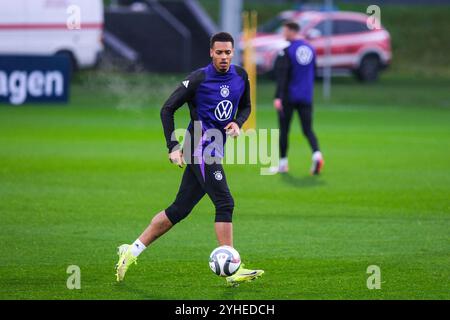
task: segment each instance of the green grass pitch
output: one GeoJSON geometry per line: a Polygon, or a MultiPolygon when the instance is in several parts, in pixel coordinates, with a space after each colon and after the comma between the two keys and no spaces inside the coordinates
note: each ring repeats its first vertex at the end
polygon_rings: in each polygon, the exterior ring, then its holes
{"type": "MultiPolygon", "coordinates": [[[[290,160],[291,172],[288,176],[259,176],[259,166],[229,165],[225,169],[236,204],[234,217],[235,245],[247,266],[265,269],[266,273],[260,280],[233,288],[225,287],[225,280],[214,275],[208,268],[208,255],[217,246],[213,227],[214,209],[208,198],[203,199],[188,218],[143,253],[122,284],[115,283],[116,246],[133,241],[156,213],[170,204],[176,193],[183,170],[168,163],[159,117],[160,104],[182,76],[98,76],[87,74],[72,86],[72,102],[68,105],[0,106],[0,299],[396,299],[450,299],[450,116],[447,79],[412,80],[406,77],[383,77],[380,83],[366,86],[355,83],[352,79],[335,79],[330,103],[323,102],[319,82],[316,92],[316,127],[326,161],[323,176],[309,177],[310,153],[295,118],[291,138],[290,160]],[[81,290],[69,290],[66,286],[68,265],[78,265],[81,269],[81,290]],[[381,290],[368,290],[366,270],[370,264],[381,267],[381,290]]],[[[276,128],[276,118],[271,106],[273,83],[261,82],[258,95],[258,124],[260,128],[276,128]]],[[[188,113],[186,107],[175,116],[179,128],[187,125],[188,113]]]]}

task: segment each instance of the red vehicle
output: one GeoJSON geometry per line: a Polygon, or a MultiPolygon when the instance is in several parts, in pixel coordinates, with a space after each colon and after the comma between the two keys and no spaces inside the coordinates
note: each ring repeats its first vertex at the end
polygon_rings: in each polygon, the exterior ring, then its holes
{"type": "Polygon", "coordinates": [[[265,73],[272,71],[278,52],[288,45],[281,35],[282,26],[285,21],[290,20],[297,22],[301,27],[301,36],[307,40],[316,50],[317,57],[316,62],[319,76],[324,66],[331,65],[334,74],[351,71],[360,81],[373,81],[377,79],[380,71],[391,63],[391,52],[390,35],[381,25],[379,29],[369,29],[367,22],[370,17],[362,13],[337,11],[333,12],[309,11],[285,11],[261,27],[256,37],[252,40],[258,72],[265,73]],[[325,37],[327,25],[331,27],[331,37],[325,37]],[[326,47],[330,43],[330,56],[326,57],[326,47]],[[326,22],[330,19],[331,23],[326,22]]]}

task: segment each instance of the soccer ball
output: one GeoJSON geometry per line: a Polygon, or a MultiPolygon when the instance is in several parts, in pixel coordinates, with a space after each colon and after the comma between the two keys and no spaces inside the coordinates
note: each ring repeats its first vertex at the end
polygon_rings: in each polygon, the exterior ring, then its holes
{"type": "Polygon", "coordinates": [[[209,265],[211,269],[216,275],[224,277],[233,275],[239,268],[241,264],[240,254],[233,248],[229,246],[220,246],[212,251],[209,261],[209,265]]]}

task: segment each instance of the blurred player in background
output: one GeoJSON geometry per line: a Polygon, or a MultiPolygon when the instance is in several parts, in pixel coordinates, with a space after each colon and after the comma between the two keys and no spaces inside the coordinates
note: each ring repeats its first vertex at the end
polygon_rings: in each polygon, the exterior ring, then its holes
{"type": "Polygon", "coordinates": [[[278,113],[280,132],[280,162],[278,168],[271,168],[275,172],[285,173],[289,171],[287,154],[288,152],[288,137],[292,118],[294,111],[298,112],[300,119],[302,130],[309,143],[313,153],[312,160],[311,174],[318,175],[323,167],[324,162],[323,157],[320,151],[318,141],[313,129],[313,92],[315,73],[315,61],[316,57],[314,49],[310,44],[300,38],[299,34],[300,26],[294,22],[285,22],[283,29],[283,33],[286,40],[290,42],[289,46],[280,52],[276,65],[277,88],[274,102],[274,106],[278,113]]]}
{"type": "MultiPolygon", "coordinates": [[[[234,40],[230,34],[222,32],[212,36],[210,44],[210,55],[213,61],[209,65],[190,74],[172,94],[161,109],[161,117],[169,155],[169,160],[182,168],[187,163],[175,202],[154,217],[150,224],[133,244],[119,246],[119,260],[117,266],[117,281],[122,281],[130,265],[134,264],[139,254],[158,238],[187,216],[206,193],[215,205],[215,231],[219,245],[233,246],[233,231],[232,216],[234,208],[234,201],[229,189],[221,162],[227,135],[234,137],[240,135],[240,129],[251,113],[250,86],[247,73],[243,68],[231,64],[234,51],[234,40]],[[189,105],[191,120],[188,129],[189,137],[184,139],[183,149],[173,136],[175,130],[174,117],[175,111],[186,103],[189,105]],[[205,137],[208,131],[219,133],[213,141],[205,137]],[[211,150],[211,145],[215,146],[212,153],[208,155],[207,150],[211,150]],[[220,161],[210,161],[212,156],[220,161]]],[[[233,285],[253,280],[262,275],[264,271],[244,269],[242,266],[234,275],[227,277],[227,283],[233,285]]]]}

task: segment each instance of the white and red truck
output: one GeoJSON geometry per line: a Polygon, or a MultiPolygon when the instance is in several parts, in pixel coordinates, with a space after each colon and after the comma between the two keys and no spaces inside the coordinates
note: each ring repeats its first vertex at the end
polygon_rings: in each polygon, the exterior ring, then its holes
{"type": "Polygon", "coordinates": [[[95,66],[103,49],[102,39],[104,19],[103,0],[0,0],[0,55],[64,55],[69,56],[73,69],[82,68],[87,68],[95,66]]]}

